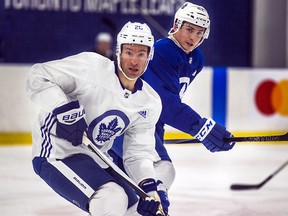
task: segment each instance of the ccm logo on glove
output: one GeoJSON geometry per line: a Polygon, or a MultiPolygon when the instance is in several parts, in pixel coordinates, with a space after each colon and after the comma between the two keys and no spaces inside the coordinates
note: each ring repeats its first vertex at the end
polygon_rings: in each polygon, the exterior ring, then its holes
{"type": "Polygon", "coordinates": [[[199,131],[195,136],[195,139],[196,137],[199,141],[203,141],[208,134],[209,134],[216,123],[215,122],[215,121],[209,118],[202,127],[199,131]]]}

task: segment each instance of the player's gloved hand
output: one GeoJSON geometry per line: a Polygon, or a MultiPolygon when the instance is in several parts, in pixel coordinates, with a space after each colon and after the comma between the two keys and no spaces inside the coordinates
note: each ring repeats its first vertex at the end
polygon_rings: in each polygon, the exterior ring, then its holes
{"type": "Polygon", "coordinates": [[[161,203],[163,210],[163,212],[166,213],[164,214],[168,216],[168,208],[170,205],[170,203],[168,197],[167,192],[160,190],[159,189],[158,194],[160,198],[161,203]]]}
{"type": "Polygon", "coordinates": [[[161,203],[163,210],[164,213],[166,213],[164,214],[168,216],[168,209],[170,205],[170,200],[169,202],[167,191],[166,189],[162,188],[163,189],[165,190],[163,190],[159,189],[159,185],[161,189],[161,185],[162,183],[163,185],[163,182],[159,180],[158,179],[157,184],[158,191],[157,191],[160,198],[161,203]]]}
{"type": "Polygon", "coordinates": [[[83,134],[87,127],[87,124],[84,118],[85,116],[85,111],[82,105],[80,107],[79,101],[73,101],[56,108],[53,110],[53,114],[57,117],[56,134],[59,137],[67,140],[73,144],[73,146],[76,146],[82,144],[82,140],[83,134]]]}
{"type": "Polygon", "coordinates": [[[190,134],[191,134],[197,139],[202,142],[205,147],[212,152],[225,151],[227,151],[233,148],[235,144],[235,142],[228,142],[224,141],[224,138],[233,137],[231,133],[227,131],[225,127],[217,123],[213,120],[210,118],[208,119],[204,118],[199,120],[198,124],[193,127],[190,134]]]}
{"type": "Polygon", "coordinates": [[[140,198],[137,208],[137,212],[141,215],[148,216],[165,216],[165,214],[163,211],[161,204],[160,199],[157,192],[157,185],[155,180],[153,179],[147,179],[143,181],[138,185],[151,197],[148,197],[144,199],[140,198]]]}

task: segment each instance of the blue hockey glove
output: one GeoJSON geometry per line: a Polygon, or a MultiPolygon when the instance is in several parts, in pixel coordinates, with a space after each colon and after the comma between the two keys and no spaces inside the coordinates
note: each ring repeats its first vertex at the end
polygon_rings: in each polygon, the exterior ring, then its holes
{"type": "Polygon", "coordinates": [[[161,187],[161,183],[163,186],[163,182],[161,180],[157,180],[157,185],[158,191],[157,191],[160,198],[161,203],[163,210],[165,214],[166,215],[168,216],[168,209],[170,205],[170,200],[169,202],[167,190],[168,189],[161,187]],[[160,188],[162,189],[159,189],[160,188]]]}
{"type": "Polygon", "coordinates": [[[160,198],[162,207],[165,214],[166,215],[168,215],[168,209],[170,205],[170,204],[167,193],[164,191],[160,190],[159,189],[158,194],[160,198]]]}
{"type": "Polygon", "coordinates": [[[72,101],[53,110],[53,114],[57,117],[56,134],[59,137],[67,140],[72,143],[73,146],[76,146],[82,144],[82,140],[83,134],[87,127],[87,124],[84,118],[85,116],[85,112],[83,106],[80,106],[79,102],[77,101],[72,101]]]}
{"type": "Polygon", "coordinates": [[[147,179],[142,182],[141,182],[139,186],[150,196],[144,199],[140,198],[137,208],[137,212],[141,215],[148,216],[166,216],[160,212],[159,209],[162,209],[160,202],[160,199],[157,192],[157,185],[155,180],[153,179],[147,179]]]}
{"type": "Polygon", "coordinates": [[[224,138],[233,137],[231,133],[227,131],[225,127],[217,123],[211,119],[210,118],[208,119],[204,118],[199,120],[198,124],[194,126],[190,134],[191,134],[197,139],[202,142],[205,147],[212,152],[225,151],[227,151],[233,148],[235,144],[235,142],[226,142],[225,143],[224,138]]]}

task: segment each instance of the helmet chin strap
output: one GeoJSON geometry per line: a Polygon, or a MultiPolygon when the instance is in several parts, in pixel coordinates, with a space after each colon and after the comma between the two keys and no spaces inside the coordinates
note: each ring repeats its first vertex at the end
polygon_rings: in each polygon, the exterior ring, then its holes
{"type": "Polygon", "coordinates": [[[123,74],[125,78],[131,81],[133,81],[137,79],[139,77],[134,78],[130,78],[124,73],[120,63],[120,53],[117,53],[117,62],[118,70],[120,70],[122,74],[123,74]]]}
{"type": "Polygon", "coordinates": [[[187,54],[189,54],[189,51],[190,53],[193,49],[190,51],[185,50],[177,40],[176,38],[175,40],[174,34],[178,32],[181,27],[182,23],[181,21],[180,23],[174,24],[177,26],[175,27],[176,29],[175,31],[174,28],[171,28],[169,32],[168,33],[168,38],[169,38],[180,48],[187,54]]]}
{"type": "Polygon", "coordinates": [[[145,68],[141,74],[135,78],[131,78],[126,75],[123,70],[120,63],[120,57],[118,61],[117,60],[118,68],[124,76],[125,78],[131,81],[135,81],[136,80],[143,75],[147,68],[149,61],[150,60],[147,60],[145,68]]]}
{"type": "Polygon", "coordinates": [[[169,38],[180,48],[187,54],[189,54],[193,49],[190,51],[185,50],[175,38],[173,35],[173,34],[169,35],[168,38],[169,38]]]}
{"type": "Polygon", "coordinates": [[[198,46],[195,46],[192,50],[188,51],[183,48],[177,40],[176,38],[175,40],[174,33],[178,32],[176,30],[173,34],[169,34],[168,38],[169,38],[180,48],[186,53],[188,54],[196,48],[203,42],[204,38],[202,37],[201,41],[196,45],[198,46]]]}
{"type": "Polygon", "coordinates": [[[122,68],[119,68],[121,72],[124,76],[125,78],[131,81],[137,80],[138,78],[139,77],[134,78],[130,78],[123,72],[122,68]]]}

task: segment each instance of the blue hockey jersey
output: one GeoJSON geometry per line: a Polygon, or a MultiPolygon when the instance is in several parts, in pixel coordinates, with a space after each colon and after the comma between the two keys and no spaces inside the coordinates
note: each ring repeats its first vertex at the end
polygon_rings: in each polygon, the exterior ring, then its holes
{"type": "Polygon", "coordinates": [[[157,124],[156,132],[163,142],[164,128],[164,123],[189,134],[192,128],[192,127],[200,118],[199,114],[196,112],[189,106],[181,101],[183,95],[187,89],[189,84],[194,80],[198,73],[202,70],[204,63],[204,57],[202,52],[199,47],[188,54],[186,53],[169,38],[163,38],[155,43],[155,53],[152,61],[150,61],[149,66],[143,77],[154,89],[161,97],[163,107],[160,119],[157,124]]]}

